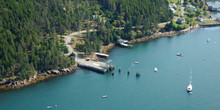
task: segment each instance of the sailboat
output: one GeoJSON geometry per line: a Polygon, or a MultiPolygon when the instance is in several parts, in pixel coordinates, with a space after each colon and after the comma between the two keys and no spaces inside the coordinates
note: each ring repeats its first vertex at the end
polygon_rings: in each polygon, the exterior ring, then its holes
{"type": "Polygon", "coordinates": [[[192,92],[192,72],[191,70],[190,77],[190,83],[187,87],[187,92],[192,92]]]}

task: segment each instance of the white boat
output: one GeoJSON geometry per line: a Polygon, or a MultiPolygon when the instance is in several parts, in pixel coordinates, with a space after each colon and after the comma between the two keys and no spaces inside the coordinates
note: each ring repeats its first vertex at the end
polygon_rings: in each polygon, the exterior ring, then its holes
{"type": "Polygon", "coordinates": [[[189,84],[187,88],[188,93],[189,92],[192,92],[192,84],[189,84]]]}
{"type": "Polygon", "coordinates": [[[134,62],[134,64],[139,64],[139,62],[134,62]]]}
{"type": "Polygon", "coordinates": [[[179,52],[175,55],[180,56],[182,56],[183,58],[184,54],[179,52]]]}
{"type": "Polygon", "coordinates": [[[159,70],[155,67],[154,70],[156,72],[159,70]]]}
{"type": "Polygon", "coordinates": [[[206,41],[209,43],[211,39],[210,38],[206,41]]]}
{"type": "Polygon", "coordinates": [[[191,85],[192,81],[192,72],[191,70],[190,77],[190,83],[187,87],[187,92],[192,92],[192,83],[191,85]]]}
{"type": "Polygon", "coordinates": [[[50,109],[54,106],[47,106],[47,109],[50,109]]]}
{"type": "Polygon", "coordinates": [[[105,96],[102,96],[102,98],[107,98],[107,95],[103,95],[105,96]]]}

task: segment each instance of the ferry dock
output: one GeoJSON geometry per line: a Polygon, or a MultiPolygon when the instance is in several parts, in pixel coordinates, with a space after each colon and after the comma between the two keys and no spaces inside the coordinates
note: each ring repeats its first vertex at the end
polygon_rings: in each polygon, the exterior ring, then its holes
{"type": "Polygon", "coordinates": [[[103,73],[104,73],[114,70],[114,66],[109,63],[99,62],[93,61],[89,61],[82,59],[78,59],[77,62],[77,66],[83,68],[91,70],[96,72],[103,73]]]}

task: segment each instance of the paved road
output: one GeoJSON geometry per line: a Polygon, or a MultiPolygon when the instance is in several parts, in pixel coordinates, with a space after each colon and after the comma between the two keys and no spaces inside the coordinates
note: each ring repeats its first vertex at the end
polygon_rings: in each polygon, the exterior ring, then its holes
{"type": "Polygon", "coordinates": [[[181,16],[184,16],[184,11],[185,7],[184,4],[184,0],[181,0],[181,16]]]}
{"type": "MultiPolygon", "coordinates": [[[[78,55],[74,50],[71,45],[71,39],[76,35],[83,34],[81,33],[85,33],[88,31],[84,30],[83,31],[79,31],[72,33],[71,34],[67,36],[63,36],[65,39],[65,44],[68,50],[68,53],[64,55],[67,56],[68,56],[72,54],[73,53],[74,53],[76,57],[75,58],[76,61],[79,57],[78,55]]],[[[90,32],[96,31],[96,29],[91,29],[90,32]]]]}

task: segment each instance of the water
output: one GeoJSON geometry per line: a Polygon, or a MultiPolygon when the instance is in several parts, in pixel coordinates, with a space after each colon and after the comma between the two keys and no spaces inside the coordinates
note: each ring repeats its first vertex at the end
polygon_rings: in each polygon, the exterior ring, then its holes
{"type": "MultiPolygon", "coordinates": [[[[220,1],[209,1],[206,3],[210,6],[217,7],[215,8],[220,8],[220,1]]],[[[212,18],[216,19],[219,18],[220,18],[220,12],[216,12],[218,13],[211,13],[212,18]]]]}
{"type": "Polygon", "coordinates": [[[211,6],[218,8],[220,7],[220,1],[216,1],[218,0],[214,1],[207,1],[207,3],[210,7],[211,6]]]}
{"type": "Polygon", "coordinates": [[[220,86],[219,88],[220,80],[219,68],[220,64],[220,27],[213,27],[211,28],[203,28],[181,35],[169,38],[164,37],[152,40],[142,43],[135,44],[133,48],[119,48],[117,47],[110,52],[110,57],[113,61],[112,64],[116,66],[115,75],[113,76],[109,73],[104,75],[85,70],[78,70],[75,73],[60,77],[58,77],[42,82],[35,85],[12,91],[0,93],[0,104],[1,110],[45,110],[48,105],[53,107],[50,109],[59,110],[188,110],[208,110],[212,108],[216,110],[220,110],[220,86]],[[191,68],[193,73],[192,76],[193,94],[191,95],[186,92],[186,88],[189,83],[189,79],[191,68]],[[182,52],[186,55],[182,57],[176,56],[176,52],[182,52]],[[136,78],[135,73],[140,71],[141,75],[141,78],[136,78]],[[122,72],[118,74],[118,67],[122,67],[122,72]],[[154,67],[158,67],[158,72],[154,73],[154,67]],[[128,68],[131,72],[128,77],[127,73],[128,68]],[[103,95],[108,95],[108,98],[102,98],[103,95]],[[205,41],[210,38],[210,44],[205,41]],[[139,64],[134,64],[135,60],[139,62],[139,64]]]}

